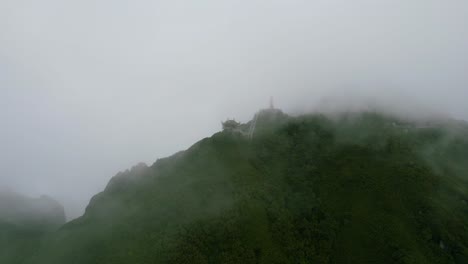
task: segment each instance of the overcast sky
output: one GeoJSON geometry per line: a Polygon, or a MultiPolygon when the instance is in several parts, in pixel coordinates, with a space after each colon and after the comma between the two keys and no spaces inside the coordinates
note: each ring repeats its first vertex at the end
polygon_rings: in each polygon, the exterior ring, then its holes
{"type": "Polygon", "coordinates": [[[186,148],[198,140],[220,130],[220,121],[232,116],[241,121],[248,121],[258,109],[267,106],[270,95],[274,96],[277,106],[290,113],[314,109],[325,98],[332,97],[358,102],[364,97],[411,111],[414,104],[423,105],[461,119],[468,120],[468,1],[462,0],[340,0],[264,0],[234,0],[230,1],[210,0],[187,1],[171,0],[124,1],[118,0],[0,0],[0,184],[30,195],[50,194],[64,204],[70,217],[80,215],[92,195],[103,189],[111,176],[141,161],[151,164],[157,159],[186,148]]]}

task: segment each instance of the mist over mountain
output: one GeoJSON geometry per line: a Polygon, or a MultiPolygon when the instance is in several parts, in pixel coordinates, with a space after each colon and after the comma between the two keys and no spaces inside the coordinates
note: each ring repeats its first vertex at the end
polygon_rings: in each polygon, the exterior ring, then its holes
{"type": "Polygon", "coordinates": [[[272,95],[285,112],[295,114],[333,108],[343,104],[362,109],[367,101],[409,115],[440,113],[468,121],[468,73],[468,1],[408,0],[321,0],[217,1],[157,0],[119,1],[1,0],[0,8],[0,184],[31,196],[50,195],[63,203],[69,218],[81,216],[91,197],[105,187],[111,176],[139,162],[151,163],[155,160],[187,148],[200,138],[213,134],[219,129],[219,122],[227,117],[234,117],[243,122],[249,121],[255,111],[267,104],[268,98],[272,95]]]}
{"type": "Polygon", "coordinates": [[[6,188],[0,188],[0,263],[6,263],[11,264],[18,263],[22,263],[35,252],[46,235],[56,230],[64,224],[66,220],[63,206],[53,199],[46,196],[42,196],[38,198],[31,198],[20,194],[6,188]]]}
{"type": "Polygon", "coordinates": [[[57,231],[44,236],[27,257],[16,263],[74,263],[78,264],[133,263],[412,263],[466,263],[468,258],[468,167],[466,160],[468,153],[468,122],[449,119],[416,120],[373,111],[363,111],[336,113],[332,115],[319,113],[296,116],[290,116],[277,109],[266,109],[259,112],[248,123],[224,122],[224,130],[199,141],[186,150],[156,161],[151,167],[141,163],[113,177],[104,190],[92,198],[84,215],[64,225],[57,231]]]}
{"type": "Polygon", "coordinates": [[[62,205],[52,198],[45,195],[38,198],[31,198],[27,197],[5,188],[0,190],[0,220],[24,226],[37,225],[37,228],[51,229],[56,228],[64,224],[66,220],[64,209],[62,205]]]}
{"type": "Polygon", "coordinates": [[[0,264],[28,264],[269,263],[443,263],[467,264],[468,182],[468,1],[412,0],[313,0],[220,1],[156,0],[118,1],[0,0],[0,264]]]}

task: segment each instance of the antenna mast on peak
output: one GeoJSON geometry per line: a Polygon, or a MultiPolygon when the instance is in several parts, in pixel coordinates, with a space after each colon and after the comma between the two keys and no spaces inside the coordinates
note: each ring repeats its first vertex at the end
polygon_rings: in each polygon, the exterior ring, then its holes
{"type": "Polygon", "coordinates": [[[274,105],[273,98],[271,95],[270,100],[270,109],[274,109],[274,105]]]}

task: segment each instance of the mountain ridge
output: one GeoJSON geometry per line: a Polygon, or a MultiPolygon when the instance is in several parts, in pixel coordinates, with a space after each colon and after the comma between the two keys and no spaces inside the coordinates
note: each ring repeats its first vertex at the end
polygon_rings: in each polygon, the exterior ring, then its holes
{"type": "MultiPolygon", "coordinates": [[[[83,216],[64,225],[56,233],[49,235],[26,263],[217,263],[466,263],[468,254],[468,209],[467,166],[464,161],[468,154],[468,124],[453,121],[443,124],[435,123],[423,126],[379,113],[369,112],[337,115],[332,117],[320,113],[293,117],[277,112],[264,111],[260,113],[254,136],[250,138],[235,130],[224,130],[199,141],[186,150],[156,161],[151,167],[141,163],[113,177],[103,191],[92,198],[83,216]]],[[[242,129],[248,129],[250,122],[240,125],[242,129]]]]}

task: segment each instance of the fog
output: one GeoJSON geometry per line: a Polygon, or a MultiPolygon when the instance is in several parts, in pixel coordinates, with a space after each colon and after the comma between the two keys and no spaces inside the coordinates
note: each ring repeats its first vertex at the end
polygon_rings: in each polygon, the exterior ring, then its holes
{"type": "Polygon", "coordinates": [[[112,176],[141,161],[151,164],[157,159],[186,148],[200,139],[220,130],[220,121],[228,117],[247,122],[259,108],[267,107],[270,96],[274,96],[276,105],[288,113],[298,113],[341,104],[355,106],[371,102],[409,113],[441,113],[460,119],[468,120],[468,2],[460,0],[441,1],[421,0],[386,0],[252,1],[241,0],[235,1],[118,1],[0,0],[0,184],[31,196],[47,194],[58,200],[65,206],[68,218],[81,215],[91,196],[102,190],[112,176]]]}

